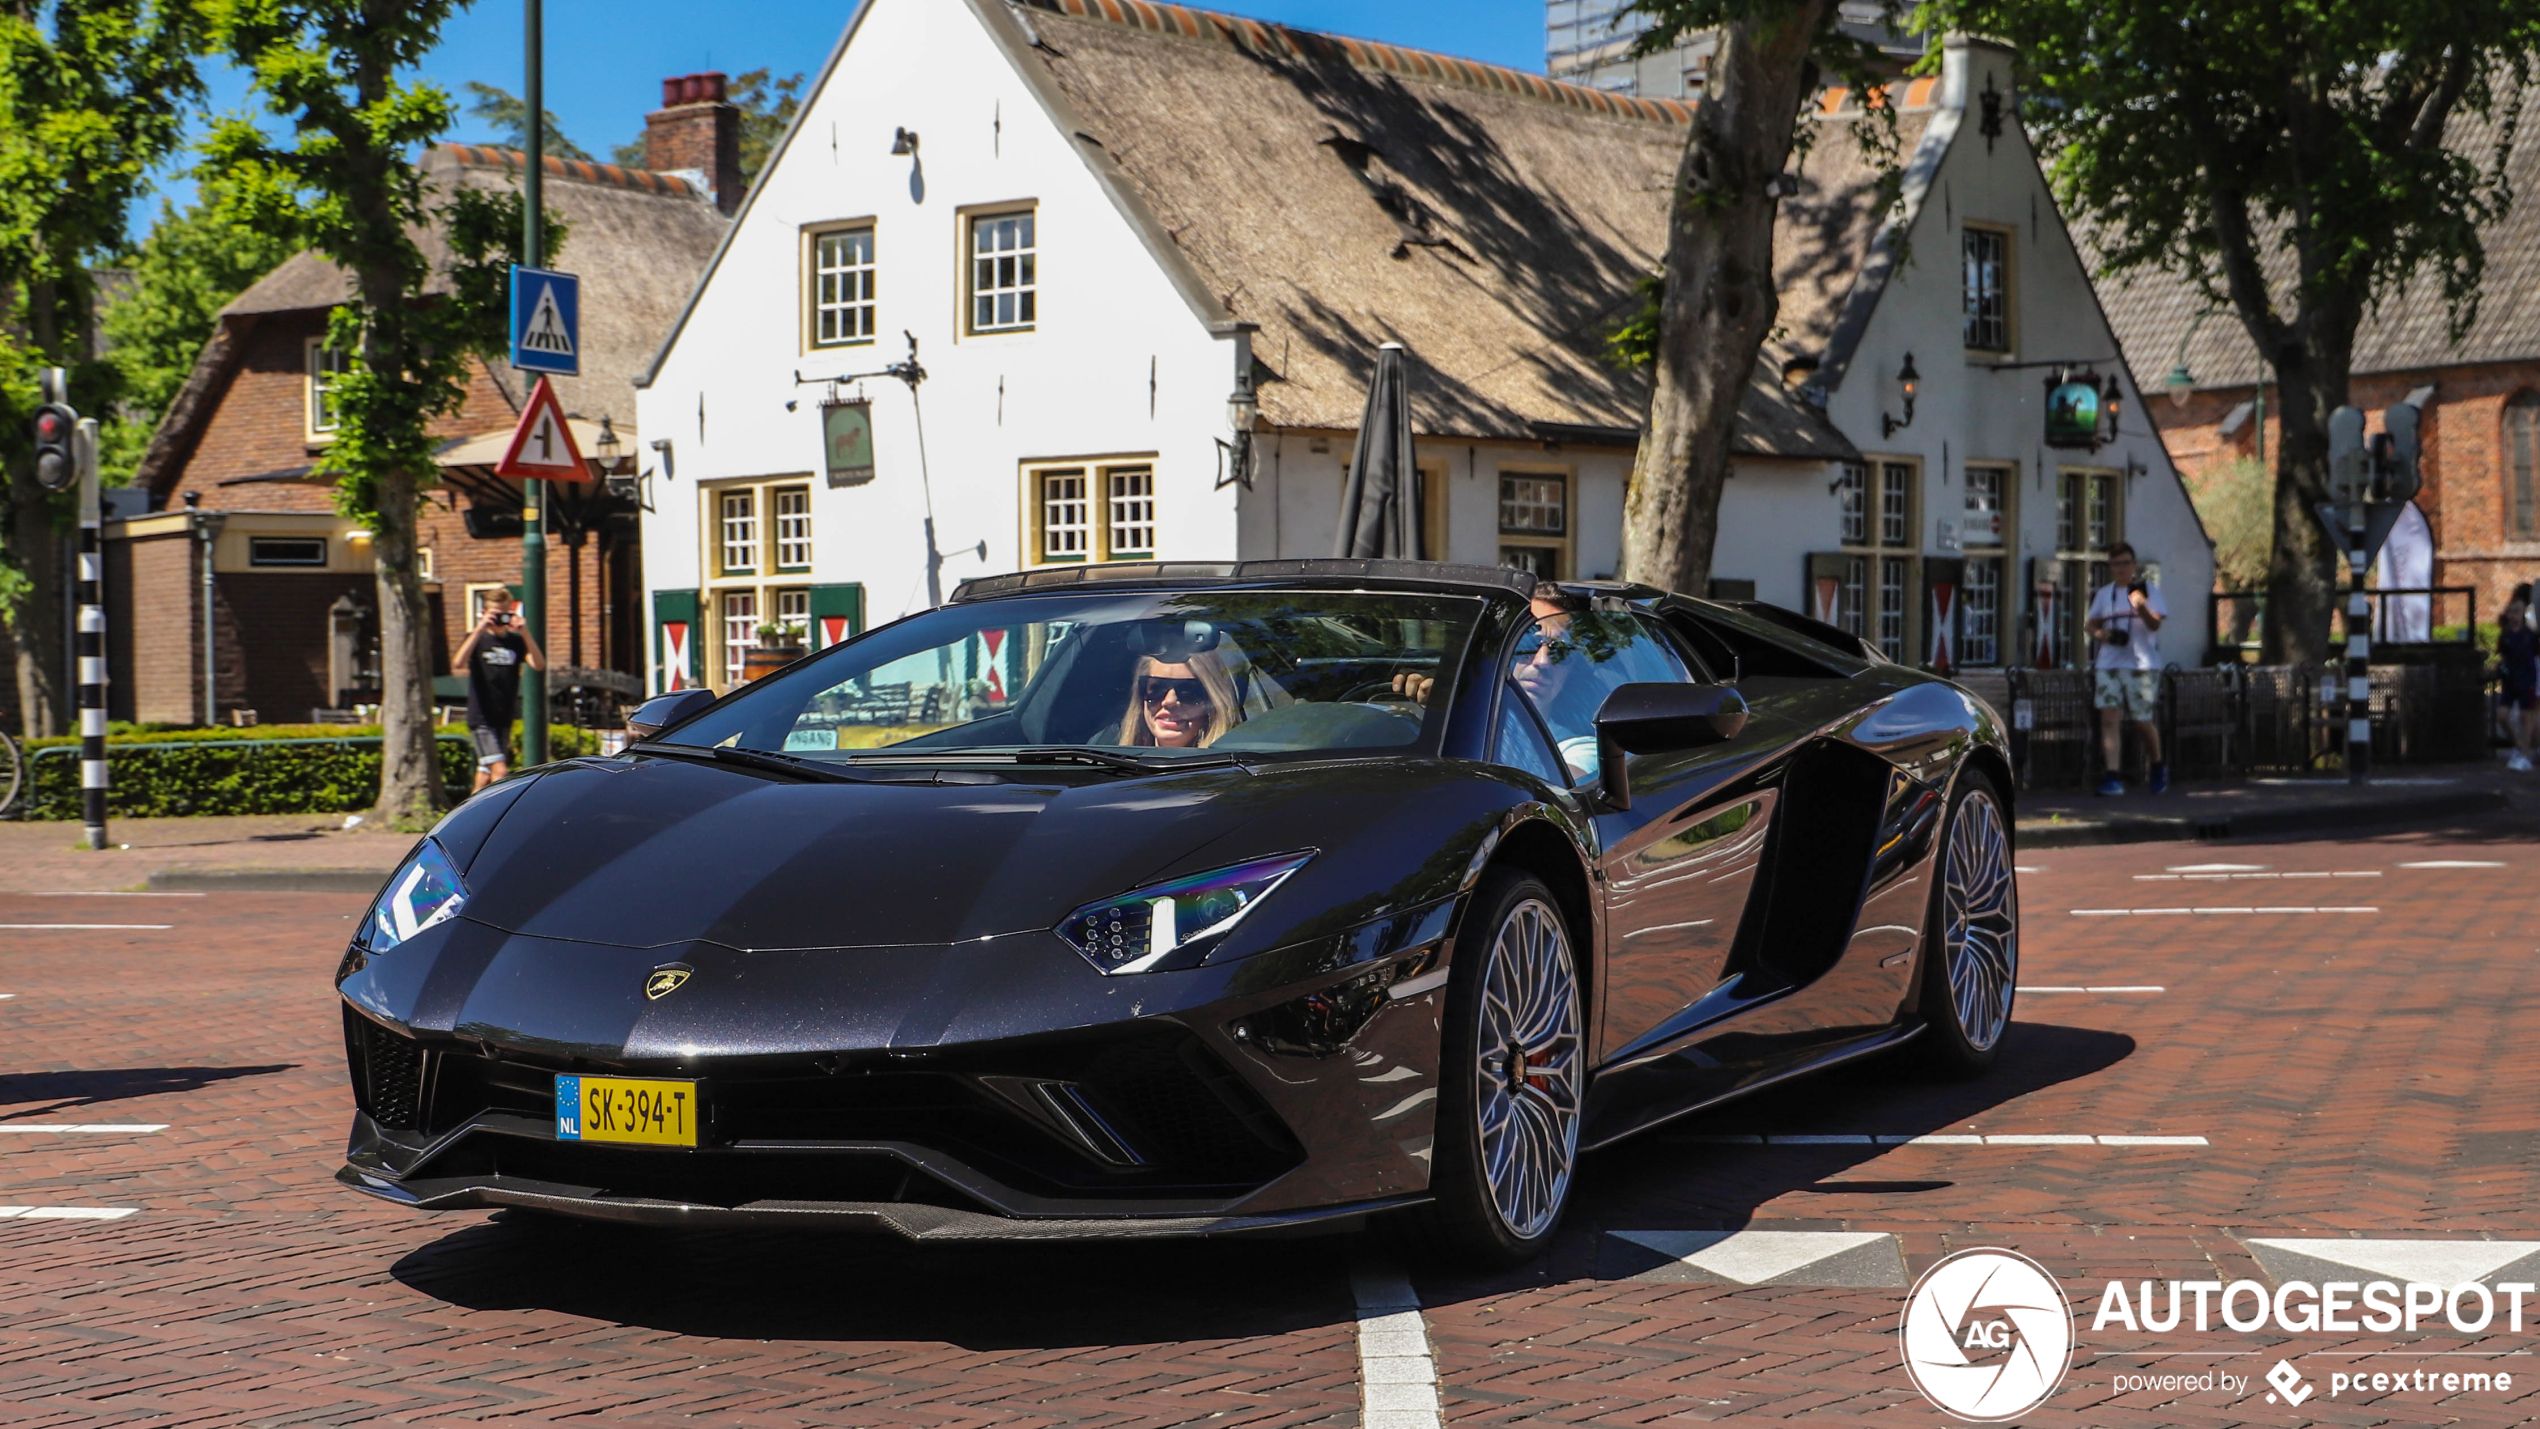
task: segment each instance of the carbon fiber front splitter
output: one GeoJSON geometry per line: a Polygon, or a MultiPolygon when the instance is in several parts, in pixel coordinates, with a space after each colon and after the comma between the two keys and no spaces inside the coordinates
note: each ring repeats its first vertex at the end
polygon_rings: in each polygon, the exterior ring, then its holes
{"type": "Polygon", "coordinates": [[[913,1202],[763,1200],[727,1206],[609,1195],[563,1184],[500,1176],[395,1182],[348,1165],[336,1172],[338,1182],[389,1202],[420,1210],[520,1208],[585,1219],[666,1226],[781,1226],[896,1235],[916,1243],[1052,1241],[1343,1234],[1358,1230],[1372,1214],[1423,1201],[1426,1196],[1409,1196],[1278,1214],[1147,1217],[1013,1217],[913,1202]]]}

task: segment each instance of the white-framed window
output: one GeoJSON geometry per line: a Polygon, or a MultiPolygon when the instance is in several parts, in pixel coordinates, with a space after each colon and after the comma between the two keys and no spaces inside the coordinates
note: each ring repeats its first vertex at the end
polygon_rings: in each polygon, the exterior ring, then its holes
{"type": "Polygon", "coordinates": [[[1973,556],[1966,561],[1963,589],[1960,594],[1962,627],[1958,662],[1964,667],[1978,668],[2001,664],[2002,646],[2001,600],[2004,562],[2001,556],[1973,556]]]}
{"type": "Polygon", "coordinates": [[[1036,514],[1036,560],[1041,563],[1075,563],[1092,559],[1092,533],[1087,470],[1081,467],[1043,470],[1035,474],[1033,503],[1036,514]]]}
{"type": "Polygon", "coordinates": [[[1911,463],[1891,461],[1880,463],[1879,504],[1879,544],[1883,546],[1902,546],[1911,544],[1913,491],[1917,470],[1911,463]]]}
{"type": "Polygon", "coordinates": [[[774,623],[791,631],[809,632],[811,613],[811,591],[804,587],[783,588],[774,592],[774,623]]]}
{"type": "Polygon", "coordinates": [[[2005,544],[2014,528],[2009,518],[2009,503],[2016,488],[2014,473],[2009,467],[1969,462],[1963,469],[1964,479],[1963,515],[1960,533],[1963,544],[1969,547],[1997,547],[2005,544]]]}
{"type": "Polygon", "coordinates": [[[1862,462],[1843,462],[1840,468],[1837,484],[1840,521],[1839,543],[1848,546],[1870,545],[1867,510],[1867,466],[1862,462]]]}
{"type": "Polygon", "coordinates": [[[735,589],[720,592],[717,598],[721,629],[722,671],[726,690],[745,681],[748,654],[758,646],[757,628],[760,622],[760,597],[756,589],[735,589]]]}
{"type": "Polygon", "coordinates": [[[1152,456],[1026,465],[1022,470],[1022,544],[1032,565],[1047,565],[1155,559],[1159,543],[1156,471],[1152,456]]]}
{"type": "Polygon", "coordinates": [[[969,276],[970,330],[976,334],[1034,328],[1037,320],[1037,244],[1035,212],[1027,211],[977,215],[969,220],[970,271],[969,276]]]}
{"type": "Polygon", "coordinates": [[[1571,524],[1569,520],[1570,474],[1565,471],[1503,469],[1499,479],[1498,524],[1499,566],[1530,571],[1540,579],[1555,580],[1570,578],[1571,524]]]}
{"type": "Polygon", "coordinates": [[[1906,658],[1908,572],[1910,561],[1900,558],[1881,560],[1874,640],[1888,659],[1902,663],[1906,658]]]}
{"type": "Polygon", "coordinates": [[[427,546],[416,549],[415,562],[418,579],[428,582],[437,581],[435,566],[435,548],[427,546]]]}
{"type": "Polygon", "coordinates": [[[327,347],[322,338],[312,338],[305,343],[305,413],[307,433],[313,437],[332,433],[338,428],[339,416],[335,399],[337,384],[345,365],[342,352],[327,347]]]}
{"type": "Polygon", "coordinates": [[[756,488],[725,489],[716,495],[720,557],[717,572],[723,575],[756,574],[759,559],[758,492],[756,488]]]}
{"type": "Polygon", "coordinates": [[[1104,472],[1107,505],[1104,538],[1107,559],[1116,560],[1151,558],[1156,549],[1154,484],[1152,467],[1111,467],[1104,472]]]}
{"type": "Polygon", "coordinates": [[[813,232],[810,236],[809,328],[812,347],[826,347],[871,342],[876,334],[876,232],[870,225],[813,232]]]}
{"type": "Polygon", "coordinates": [[[2010,235],[2006,230],[1970,224],[1962,230],[1964,346],[1972,351],[1993,354],[2009,352],[2013,343],[2010,286],[2010,235]]]}
{"type": "Polygon", "coordinates": [[[775,569],[780,572],[805,572],[812,566],[812,519],[811,490],[807,485],[774,487],[770,493],[775,528],[776,546],[775,569]]]}

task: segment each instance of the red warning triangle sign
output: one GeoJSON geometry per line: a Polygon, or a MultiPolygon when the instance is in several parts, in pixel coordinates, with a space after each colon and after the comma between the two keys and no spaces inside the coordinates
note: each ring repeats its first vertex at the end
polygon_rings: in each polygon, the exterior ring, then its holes
{"type": "Polygon", "coordinates": [[[533,389],[501,461],[494,467],[497,476],[586,482],[592,478],[548,379],[541,375],[533,389]]]}

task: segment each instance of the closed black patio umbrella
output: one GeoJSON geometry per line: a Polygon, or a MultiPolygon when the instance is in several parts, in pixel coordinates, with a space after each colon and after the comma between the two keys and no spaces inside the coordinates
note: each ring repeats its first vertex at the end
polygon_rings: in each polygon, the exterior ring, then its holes
{"type": "Polygon", "coordinates": [[[1401,343],[1386,343],[1380,348],[1344,489],[1334,551],[1342,558],[1426,559],[1419,520],[1418,472],[1414,461],[1412,423],[1407,390],[1407,354],[1401,343]]]}

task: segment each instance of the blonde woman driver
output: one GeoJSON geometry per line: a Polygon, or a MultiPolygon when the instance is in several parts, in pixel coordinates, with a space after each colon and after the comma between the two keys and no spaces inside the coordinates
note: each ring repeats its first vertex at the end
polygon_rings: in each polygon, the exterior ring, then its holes
{"type": "Polygon", "coordinates": [[[1233,681],[1222,658],[1212,651],[1199,651],[1177,664],[1152,656],[1140,656],[1117,743],[1124,745],[1171,748],[1207,747],[1243,720],[1243,714],[1233,681]]]}

